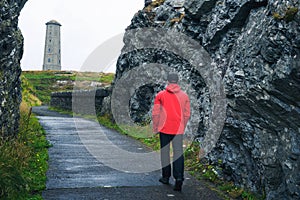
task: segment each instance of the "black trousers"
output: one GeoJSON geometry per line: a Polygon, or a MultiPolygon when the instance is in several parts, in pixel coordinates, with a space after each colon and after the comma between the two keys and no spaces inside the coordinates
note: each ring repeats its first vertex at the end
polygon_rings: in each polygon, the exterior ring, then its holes
{"type": "Polygon", "coordinates": [[[167,178],[171,177],[171,170],[173,166],[173,177],[177,180],[178,179],[184,180],[184,166],[183,145],[183,135],[172,135],[161,133],[160,134],[161,155],[162,175],[162,176],[167,178]],[[173,165],[171,168],[170,155],[170,144],[172,141],[173,153],[173,160],[172,165],[173,165]]]}

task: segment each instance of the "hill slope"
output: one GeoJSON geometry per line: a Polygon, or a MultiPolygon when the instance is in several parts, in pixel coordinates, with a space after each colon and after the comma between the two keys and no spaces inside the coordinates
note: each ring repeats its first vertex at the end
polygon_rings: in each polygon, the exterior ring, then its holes
{"type": "Polygon", "coordinates": [[[32,89],[31,93],[37,97],[43,104],[50,104],[50,97],[52,92],[71,91],[75,89],[93,89],[96,87],[106,87],[110,85],[114,77],[114,74],[110,73],[81,72],[65,71],[22,71],[22,77],[30,84],[32,89]]]}

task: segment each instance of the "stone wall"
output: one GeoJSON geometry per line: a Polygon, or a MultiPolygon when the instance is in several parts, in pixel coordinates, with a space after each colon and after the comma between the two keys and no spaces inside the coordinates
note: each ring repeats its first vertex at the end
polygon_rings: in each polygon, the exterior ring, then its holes
{"type": "Polygon", "coordinates": [[[51,96],[51,100],[50,104],[52,108],[53,107],[61,109],[75,112],[75,113],[92,115],[101,114],[105,111],[107,110],[103,105],[103,101],[105,97],[108,97],[110,93],[109,89],[99,89],[95,90],[86,90],[78,91],[66,92],[62,92],[52,93],[51,96]]]}
{"type": "MultiPolygon", "coordinates": [[[[173,8],[170,0],[166,0],[163,4],[148,7],[136,13],[127,29],[124,39],[125,45],[117,62],[116,83],[136,67],[144,66],[148,63],[163,64],[173,70],[178,71],[181,77],[190,83],[192,87],[198,94],[198,99],[192,100],[192,104],[199,105],[199,116],[193,116],[200,120],[197,134],[200,141],[205,137],[208,129],[212,106],[210,99],[209,89],[200,74],[193,72],[193,63],[172,52],[164,50],[165,46],[170,46],[183,41],[179,38],[163,41],[159,49],[152,48],[139,42],[146,40],[154,46],[160,46],[146,33],[133,35],[130,31],[137,28],[147,28],[152,27],[173,30],[186,35],[200,44],[209,53],[213,64],[218,70],[211,73],[219,73],[223,76],[221,81],[225,88],[227,104],[226,118],[222,133],[215,148],[205,158],[212,164],[218,166],[223,170],[217,171],[222,178],[261,194],[266,194],[266,199],[300,199],[300,64],[300,27],[299,2],[295,0],[271,0],[267,1],[245,0],[226,0],[222,1],[210,0],[192,0],[186,1],[183,9],[173,8]]],[[[155,94],[164,83],[158,83],[154,85],[148,85],[137,89],[136,94],[131,100],[133,112],[132,119],[141,118],[149,119],[149,110],[155,94]]]]}
{"type": "Polygon", "coordinates": [[[19,108],[21,100],[21,93],[20,76],[21,72],[20,63],[23,53],[23,38],[21,32],[18,28],[18,18],[21,10],[26,2],[26,0],[15,0],[11,1],[5,0],[0,0],[0,10],[1,8],[0,17],[0,137],[14,136],[18,133],[19,119],[19,108]]]}

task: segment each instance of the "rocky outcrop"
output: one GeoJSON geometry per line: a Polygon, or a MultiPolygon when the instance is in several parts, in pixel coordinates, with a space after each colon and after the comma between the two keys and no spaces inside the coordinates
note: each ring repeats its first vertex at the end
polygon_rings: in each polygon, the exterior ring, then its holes
{"type": "Polygon", "coordinates": [[[124,39],[125,46],[118,60],[115,83],[130,75],[131,70],[142,67],[144,73],[148,72],[149,77],[161,74],[156,84],[151,83],[134,87],[129,102],[130,116],[134,121],[143,124],[149,121],[151,106],[155,93],[163,88],[164,84],[165,73],[169,70],[177,71],[196,94],[191,104],[198,106],[198,112],[194,116],[199,122],[197,132],[186,131],[190,135],[195,136],[201,141],[206,138],[214,108],[212,101],[213,96],[203,72],[198,73],[190,59],[195,55],[192,50],[189,58],[183,57],[185,44],[178,50],[178,43],[182,42],[182,38],[171,36],[172,40],[166,37],[163,42],[159,39],[161,35],[149,30],[154,27],[183,34],[195,41],[207,51],[211,59],[211,71],[221,76],[220,82],[214,84],[223,84],[226,95],[226,117],[222,129],[222,133],[215,147],[206,157],[213,165],[218,165],[223,169],[218,174],[229,181],[233,181],[238,185],[248,188],[255,192],[266,195],[266,199],[300,199],[300,58],[300,27],[299,2],[295,0],[226,0],[222,1],[210,0],[192,0],[186,1],[183,8],[173,8],[171,0],[166,0],[160,5],[152,4],[137,13],[128,27],[124,39]],[[159,70],[148,70],[154,63],[165,66],[159,70]],[[142,35],[139,31],[133,34],[132,30],[144,30],[142,35]],[[155,43],[155,37],[160,41],[155,43]],[[172,51],[165,47],[171,47],[172,51]]]}
{"type": "Polygon", "coordinates": [[[23,51],[23,38],[21,32],[18,28],[18,19],[20,12],[27,0],[16,0],[10,1],[4,0],[0,0],[0,10],[1,8],[0,17],[0,136],[4,137],[8,136],[12,136],[16,135],[18,131],[19,119],[19,108],[21,100],[21,94],[20,73],[21,75],[20,61],[22,57],[23,51]]]}

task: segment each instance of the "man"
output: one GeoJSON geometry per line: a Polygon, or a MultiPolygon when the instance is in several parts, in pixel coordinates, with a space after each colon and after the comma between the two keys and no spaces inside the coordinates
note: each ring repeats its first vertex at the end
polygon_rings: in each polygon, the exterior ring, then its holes
{"type": "Polygon", "coordinates": [[[153,133],[160,133],[161,158],[162,170],[162,177],[158,180],[164,184],[169,184],[169,179],[171,176],[170,149],[170,142],[172,142],[173,152],[173,176],[175,179],[175,184],[174,191],[181,191],[184,178],[184,168],[183,145],[183,136],[185,128],[190,117],[190,102],[188,97],[186,93],[182,91],[179,85],[177,84],[179,79],[177,73],[169,73],[168,76],[168,84],[165,90],[162,91],[157,94],[154,101],[154,106],[152,111],[153,129],[153,133]]]}

